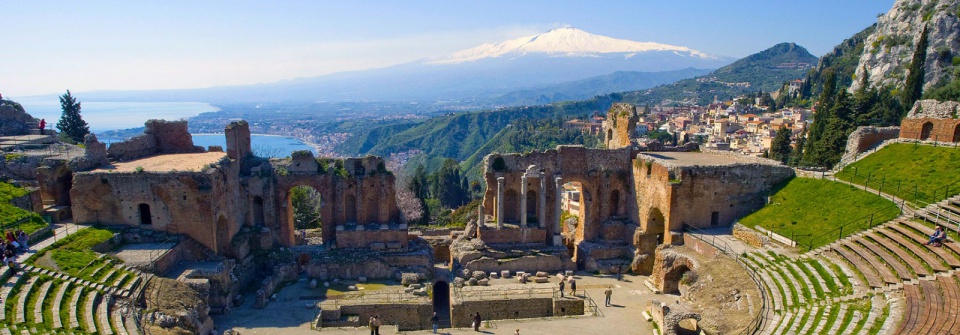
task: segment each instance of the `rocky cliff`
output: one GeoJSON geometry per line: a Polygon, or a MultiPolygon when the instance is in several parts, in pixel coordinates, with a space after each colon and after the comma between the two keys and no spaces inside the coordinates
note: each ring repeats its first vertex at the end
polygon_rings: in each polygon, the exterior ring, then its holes
{"type": "Polygon", "coordinates": [[[0,100],[0,135],[4,136],[11,135],[23,135],[27,134],[36,127],[36,121],[31,115],[26,113],[20,104],[9,100],[0,100]]]}
{"type": "MultiPolygon", "coordinates": [[[[949,80],[950,76],[960,59],[960,0],[897,0],[891,10],[879,17],[876,30],[868,37],[855,74],[857,79],[869,74],[869,81],[876,86],[883,86],[887,85],[902,86],[907,74],[907,70],[924,26],[928,27],[928,45],[925,64],[925,88],[929,88],[944,80],[949,80]]],[[[859,85],[859,80],[854,80],[850,90],[855,90],[859,85]]]]}

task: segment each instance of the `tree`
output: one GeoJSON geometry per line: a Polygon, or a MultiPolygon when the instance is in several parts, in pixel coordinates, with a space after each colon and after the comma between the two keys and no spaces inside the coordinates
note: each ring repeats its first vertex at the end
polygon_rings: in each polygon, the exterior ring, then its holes
{"type": "Polygon", "coordinates": [[[772,142],[770,150],[770,158],[777,160],[786,165],[789,160],[792,149],[790,145],[791,143],[791,138],[792,131],[785,126],[781,126],[772,142]]]}
{"type": "Polygon", "coordinates": [[[72,95],[68,89],[66,93],[60,97],[62,111],[62,115],[56,126],[60,131],[63,138],[69,142],[74,143],[81,143],[86,135],[90,133],[88,124],[81,118],[81,104],[72,95]]]}
{"type": "Polygon", "coordinates": [[[290,193],[291,203],[293,207],[294,219],[294,226],[298,229],[306,229],[319,228],[321,225],[320,211],[322,204],[320,195],[315,189],[305,186],[298,186],[291,189],[290,193]]]}
{"type": "Polygon", "coordinates": [[[925,75],[925,65],[926,53],[928,45],[927,26],[925,26],[921,34],[920,39],[917,44],[908,72],[903,91],[901,93],[901,105],[905,108],[909,109],[913,107],[914,102],[922,96],[923,87],[925,83],[924,79],[925,75]]]}

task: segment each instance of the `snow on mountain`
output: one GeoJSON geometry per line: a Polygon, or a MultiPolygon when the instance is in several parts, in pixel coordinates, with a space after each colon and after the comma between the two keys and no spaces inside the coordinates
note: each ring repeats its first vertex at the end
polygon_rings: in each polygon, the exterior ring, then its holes
{"type": "Polygon", "coordinates": [[[703,59],[718,60],[720,57],[704,53],[690,48],[652,42],[642,42],[619,39],[593,34],[573,27],[553,29],[545,33],[515,39],[493,44],[487,43],[474,48],[464,50],[445,56],[433,58],[427,61],[428,64],[454,64],[475,61],[487,58],[494,58],[506,56],[520,56],[530,54],[544,54],[554,57],[597,57],[603,54],[623,53],[624,58],[634,57],[637,53],[670,51],[680,56],[686,56],[703,59]]]}

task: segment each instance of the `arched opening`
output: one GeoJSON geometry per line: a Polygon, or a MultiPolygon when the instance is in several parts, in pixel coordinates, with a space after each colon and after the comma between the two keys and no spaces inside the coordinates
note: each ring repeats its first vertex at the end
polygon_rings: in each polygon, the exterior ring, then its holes
{"type": "Polygon", "coordinates": [[[692,282],[693,277],[693,273],[687,265],[682,263],[676,265],[667,272],[664,276],[662,292],[665,294],[680,294],[679,290],[680,284],[688,284],[692,282]]]}
{"type": "Polygon", "coordinates": [[[142,203],[138,205],[138,209],[140,221],[141,224],[148,225],[152,225],[152,217],[149,204],[142,203]]]}
{"type": "Polygon", "coordinates": [[[366,216],[363,223],[386,223],[380,221],[379,212],[380,202],[379,195],[376,195],[367,197],[363,208],[366,214],[366,216]]]}
{"type": "Polygon", "coordinates": [[[960,142],[960,124],[958,124],[955,128],[953,136],[952,142],[960,142]]]}
{"type": "Polygon", "coordinates": [[[227,221],[224,216],[221,215],[217,220],[216,225],[216,239],[217,253],[222,254],[229,250],[230,250],[230,234],[229,227],[227,221]]]}
{"type": "Polygon", "coordinates": [[[618,217],[622,215],[621,210],[620,198],[620,194],[619,190],[613,190],[610,195],[610,200],[608,205],[609,207],[609,215],[612,217],[618,217]]]}
{"type": "Polygon", "coordinates": [[[253,199],[253,217],[252,221],[254,225],[261,226],[264,224],[263,201],[262,197],[256,195],[253,199]]]}
{"type": "Polygon", "coordinates": [[[606,140],[608,143],[612,141],[613,133],[612,129],[608,129],[607,134],[607,140],[606,140]]]}
{"type": "Polygon", "coordinates": [[[657,234],[657,238],[658,244],[664,244],[665,226],[665,219],[661,211],[657,208],[653,208],[648,215],[646,230],[652,233],[657,234]]]}
{"type": "Polygon", "coordinates": [[[536,191],[528,190],[527,195],[526,203],[527,223],[532,225],[534,224],[538,224],[539,212],[539,208],[538,195],[536,191]]]}
{"type": "Polygon", "coordinates": [[[504,212],[503,218],[506,223],[520,223],[519,193],[512,189],[508,189],[504,194],[504,204],[503,208],[504,212]]]}
{"type": "Polygon", "coordinates": [[[345,222],[350,223],[357,223],[357,214],[356,197],[351,194],[345,196],[344,201],[345,222]]]}
{"type": "Polygon", "coordinates": [[[711,224],[710,222],[711,227],[714,227],[719,225],[719,212],[717,211],[715,211],[711,213],[711,224]]]}
{"type": "Polygon", "coordinates": [[[933,123],[929,122],[925,122],[922,127],[920,138],[920,140],[929,140],[933,129],[933,123]]]}
{"type": "Polygon", "coordinates": [[[289,190],[288,199],[288,209],[292,222],[292,226],[295,231],[297,241],[301,244],[320,244],[324,243],[323,219],[321,214],[324,203],[320,193],[315,189],[309,186],[301,185],[293,187],[289,190]]]}
{"type": "Polygon", "coordinates": [[[436,312],[440,321],[439,323],[440,327],[451,327],[450,318],[450,301],[449,286],[447,282],[443,281],[437,281],[433,287],[433,311],[436,312]]]}

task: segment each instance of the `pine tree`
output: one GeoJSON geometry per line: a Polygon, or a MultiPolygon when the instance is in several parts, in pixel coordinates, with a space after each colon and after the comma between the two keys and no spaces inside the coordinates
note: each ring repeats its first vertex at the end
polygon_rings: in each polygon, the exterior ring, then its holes
{"type": "Polygon", "coordinates": [[[66,93],[60,97],[62,111],[62,115],[56,126],[61,131],[61,137],[72,143],[81,143],[86,135],[90,133],[88,125],[81,117],[81,104],[71,94],[68,89],[66,93]]]}
{"type": "Polygon", "coordinates": [[[911,109],[915,101],[921,98],[923,89],[925,73],[925,62],[928,43],[927,26],[925,26],[922,32],[911,61],[907,76],[901,96],[901,105],[907,109],[911,109]]]}
{"type": "Polygon", "coordinates": [[[791,143],[791,138],[792,131],[785,126],[781,126],[772,142],[770,150],[770,158],[777,160],[784,164],[788,163],[792,149],[790,145],[791,143]]]}

